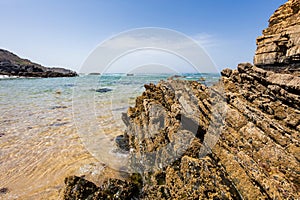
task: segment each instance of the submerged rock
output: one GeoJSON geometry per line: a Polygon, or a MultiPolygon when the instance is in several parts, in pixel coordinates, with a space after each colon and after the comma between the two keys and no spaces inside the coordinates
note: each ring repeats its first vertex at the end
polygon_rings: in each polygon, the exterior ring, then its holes
{"type": "Polygon", "coordinates": [[[112,89],[108,88],[99,88],[101,89],[96,89],[95,91],[100,93],[104,93],[112,91],[112,89]]]}
{"type": "Polygon", "coordinates": [[[115,138],[115,141],[119,149],[120,148],[121,150],[128,151],[129,151],[129,145],[128,136],[124,134],[125,135],[120,135],[115,138]]]}

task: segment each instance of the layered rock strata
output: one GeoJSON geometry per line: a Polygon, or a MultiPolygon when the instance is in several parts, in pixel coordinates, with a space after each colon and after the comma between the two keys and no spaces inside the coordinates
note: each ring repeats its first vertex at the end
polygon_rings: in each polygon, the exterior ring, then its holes
{"type": "Polygon", "coordinates": [[[257,38],[257,48],[254,59],[254,64],[265,69],[280,71],[284,70],[293,71],[300,71],[300,0],[290,0],[283,5],[273,14],[269,20],[269,24],[268,28],[263,31],[263,35],[257,38]]]}
{"type": "Polygon", "coordinates": [[[219,84],[209,88],[199,83],[180,80],[171,80],[154,85],[146,85],[146,90],[143,95],[137,98],[135,107],[129,109],[127,115],[123,117],[128,128],[122,138],[123,150],[129,150],[132,154],[131,167],[143,176],[143,186],[133,188],[132,192],[136,194],[138,188],[142,188],[138,191],[140,199],[261,199],[296,199],[300,194],[300,162],[300,143],[300,78],[291,74],[276,73],[255,67],[250,64],[240,64],[236,70],[227,69],[222,71],[222,78],[219,84]],[[224,97],[220,92],[220,87],[224,88],[224,97]],[[222,100],[223,96],[226,103],[223,108],[222,100]],[[218,130],[222,130],[220,135],[215,134],[218,130]],[[154,152],[156,156],[147,156],[154,152]],[[169,144],[171,148],[166,148],[169,144]]]}

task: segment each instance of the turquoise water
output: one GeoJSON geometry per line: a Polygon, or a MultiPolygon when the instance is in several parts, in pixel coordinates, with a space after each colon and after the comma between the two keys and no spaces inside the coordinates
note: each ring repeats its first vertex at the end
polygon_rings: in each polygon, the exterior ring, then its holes
{"type": "MultiPolygon", "coordinates": [[[[126,76],[126,74],[106,74],[101,76],[89,75],[71,78],[33,79],[0,79],[0,157],[0,188],[7,188],[8,192],[0,195],[0,199],[40,199],[60,196],[64,178],[69,175],[99,175],[104,166],[90,154],[85,145],[90,144],[85,138],[98,139],[101,144],[110,148],[116,135],[122,134],[125,127],[121,120],[121,113],[126,111],[128,107],[134,105],[135,98],[143,92],[143,84],[155,83],[168,78],[170,74],[159,74],[126,76]],[[101,131],[107,135],[106,140],[101,141],[101,131]],[[92,129],[96,123],[98,129],[92,129]],[[84,133],[80,130],[90,130],[84,133]]],[[[210,85],[219,79],[219,74],[183,74],[187,80],[198,80],[202,77],[206,79],[205,84],[210,85]]],[[[100,152],[104,159],[107,152],[100,152]]]]}

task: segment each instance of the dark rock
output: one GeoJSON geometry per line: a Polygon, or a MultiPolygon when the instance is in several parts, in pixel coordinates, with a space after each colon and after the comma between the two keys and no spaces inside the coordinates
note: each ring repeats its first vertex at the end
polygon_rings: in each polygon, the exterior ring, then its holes
{"type": "Polygon", "coordinates": [[[75,84],[64,84],[64,87],[75,87],[75,84]]]}
{"type": "Polygon", "coordinates": [[[95,72],[91,72],[93,73],[89,73],[89,75],[101,75],[101,73],[95,72]]]}
{"type": "Polygon", "coordinates": [[[58,109],[64,109],[68,107],[66,106],[53,106],[49,108],[53,110],[58,109]]]}
{"type": "Polygon", "coordinates": [[[65,180],[66,187],[64,193],[64,198],[65,200],[86,199],[93,199],[94,195],[95,197],[95,192],[98,191],[99,188],[93,183],[88,181],[81,177],[73,176],[69,177],[68,176],[65,180]]]}
{"type": "Polygon", "coordinates": [[[230,76],[232,72],[232,70],[228,68],[227,68],[221,71],[221,73],[222,76],[230,77],[230,76]]]}
{"type": "Polygon", "coordinates": [[[120,135],[116,137],[115,140],[115,141],[117,145],[120,149],[125,151],[129,151],[129,139],[127,135],[120,135]]]}
{"type": "Polygon", "coordinates": [[[9,189],[5,187],[1,188],[0,189],[0,194],[5,194],[9,192],[9,189]]]}
{"type": "Polygon", "coordinates": [[[128,118],[127,113],[122,113],[122,120],[127,127],[130,123],[129,116],[128,118]]]}
{"type": "Polygon", "coordinates": [[[62,122],[60,123],[54,123],[49,126],[51,126],[58,127],[63,126],[67,124],[69,124],[69,122],[62,122]]]}
{"type": "Polygon", "coordinates": [[[252,68],[253,67],[251,63],[242,63],[238,64],[237,70],[239,70],[237,71],[241,73],[246,72],[246,70],[252,68]]]}
{"type": "Polygon", "coordinates": [[[174,75],[170,77],[167,79],[171,80],[175,79],[186,78],[186,76],[180,75],[174,75]]]}
{"type": "Polygon", "coordinates": [[[140,193],[138,185],[125,181],[114,179],[110,179],[104,182],[102,186],[98,187],[93,183],[84,179],[83,177],[72,176],[65,179],[65,183],[66,185],[64,193],[64,200],[74,200],[87,199],[96,200],[101,199],[124,200],[138,199],[140,193]]]}
{"type": "Polygon", "coordinates": [[[112,91],[112,89],[108,88],[101,88],[94,91],[101,93],[104,93],[112,91]]]}
{"type": "Polygon", "coordinates": [[[106,199],[123,200],[127,200],[138,199],[140,192],[138,185],[125,181],[114,179],[110,179],[104,183],[96,193],[95,198],[96,199],[106,199]]]}

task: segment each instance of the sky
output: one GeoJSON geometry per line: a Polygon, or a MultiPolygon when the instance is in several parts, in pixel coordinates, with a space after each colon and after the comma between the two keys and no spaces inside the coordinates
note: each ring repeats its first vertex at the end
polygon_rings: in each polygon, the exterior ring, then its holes
{"type": "Polygon", "coordinates": [[[132,0],[44,0],[0,0],[0,22],[1,26],[0,37],[0,48],[9,50],[22,57],[49,67],[63,67],[79,71],[91,53],[104,41],[127,30],[146,27],[156,27],[174,30],[194,39],[207,53],[218,69],[229,68],[235,68],[240,62],[252,62],[256,47],[255,40],[268,25],[268,19],[279,6],[286,2],[285,0],[252,0],[246,1],[234,0],[132,0]]]}

